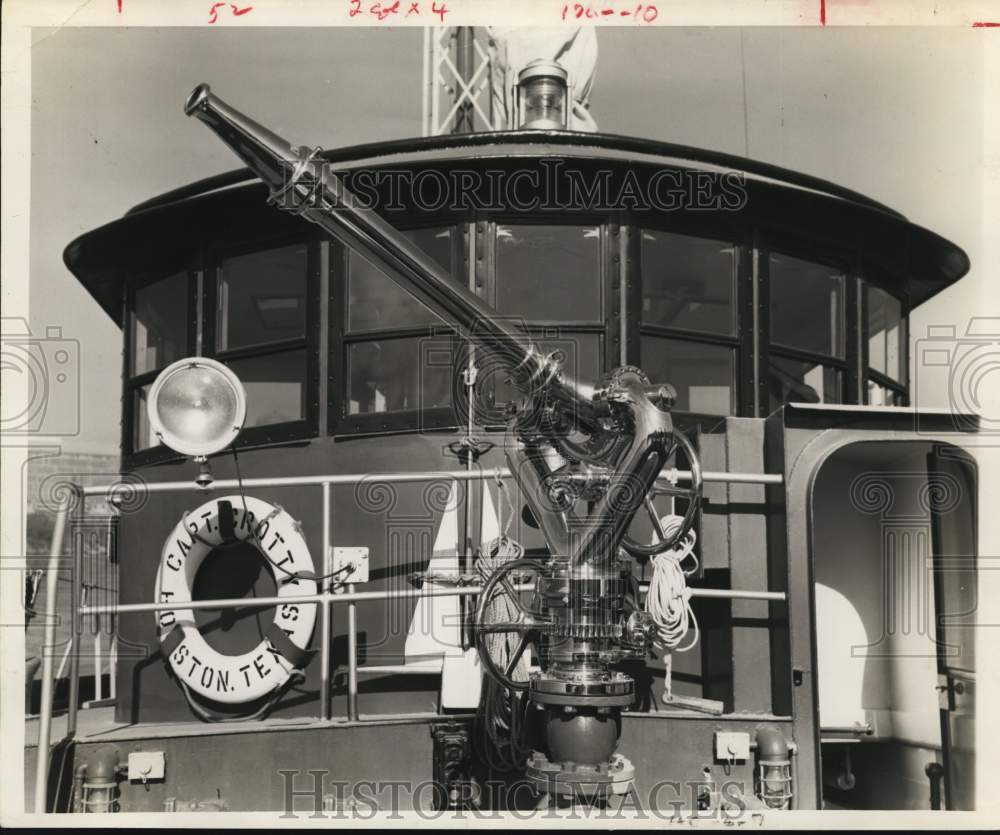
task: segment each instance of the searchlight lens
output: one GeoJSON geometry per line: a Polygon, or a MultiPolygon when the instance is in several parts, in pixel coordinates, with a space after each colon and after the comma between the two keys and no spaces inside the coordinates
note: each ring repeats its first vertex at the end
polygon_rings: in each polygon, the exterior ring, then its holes
{"type": "Polygon", "coordinates": [[[168,447],[179,453],[195,457],[208,456],[225,448],[233,442],[241,430],[246,416],[246,392],[240,380],[229,368],[214,360],[199,357],[182,359],[168,366],[155,380],[149,395],[149,416],[153,432],[168,447]]]}

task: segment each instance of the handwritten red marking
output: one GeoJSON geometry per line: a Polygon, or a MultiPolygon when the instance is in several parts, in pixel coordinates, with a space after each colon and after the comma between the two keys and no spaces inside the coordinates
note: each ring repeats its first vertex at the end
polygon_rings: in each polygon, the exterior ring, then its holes
{"type": "Polygon", "coordinates": [[[123,0],[117,0],[117,10],[119,14],[122,14],[123,0]]]}
{"type": "Polygon", "coordinates": [[[208,24],[215,24],[219,19],[219,10],[227,5],[230,7],[233,16],[241,16],[253,10],[252,6],[240,8],[235,3],[215,2],[210,8],[208,24]]]}
{"type": "Polygon", "coordinates": [[[414,13],[418,15],[420,14],[419,6],[419,2],[411,2],[410,7],[406,14],[406,18],[407,17],[414,13]]]}
{"type": "Polygon", "coordinates": [[[432,2],[432,14],[437,14],[441,22],[444,22],[445,16],[448,11],[449,11],[444,3],[432,2]]]}
{"type": "Polygon", "coordinates": [[[826,4],[825,0],[820,0],[820,22],[822,26],[826,26],[826,4]]]}
{"type": "Polygon", "coordinates": [[[638,22],[650,23],[657,19],[659,13],[657,6],[650,4],[638,4],[631,8],[614,9],[614,4],[596,10],[594,6],[581,3],[566,3],[561,8],[561,19],[566,20],[569,16],[578,19],[599,20],[603,18],[609,18],[613,16],[626,17],[632,17],[638,22]]]}
{"type": "Polygon", "coordinates": [[[349,17],[354,17],[361,13],[361,0],[351,0],[351,7],[352,7],[349,11],[349,17]]]}
{"type": "Polygon", "coordinates": [[[987,28],[1000,27],[1000,22],[995,22],[977,21],[972,24],[973,28],[987,28]]]}

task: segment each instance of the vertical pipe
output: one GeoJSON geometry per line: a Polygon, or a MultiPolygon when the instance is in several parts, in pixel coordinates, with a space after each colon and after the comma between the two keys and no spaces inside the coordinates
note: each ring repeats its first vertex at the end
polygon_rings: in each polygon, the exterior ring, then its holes
{"type": "MultiPolygon", "coordinates": [[[[358,695],[357,676],[357,626],[356,603],[352,601],[348,605],[348,719],[354,721],[358,719],[358,708],[357,699],[358,695]]],[[[347,593],[353,594],[356,586],[351,582],[347,587],[347,593]]]]}
{"type": "MultiPolygon", "coordinates": [[[[466,450],[466,471],[470,473],[473,469],[474,431],[474,385],[478,371],[476,364],[476,349],[474,345],[469,345],[469,358],[466,370],[467,377],[465,381],[468,400],[467,421],[466,433],[469,445],[466,450]]],[[[464,546],[459,572],[466,573],[472,569],[473,551],[471,535],[471,504],[475,486],[470,478],[464,485],[464,517],[463,536],[464,546]]],[[[476,267],[477,259],[475,231],[470,230],[468,251],[469,259],[469,266],[467,279],[470,292],[476,293],[476,267]]],[[[466,598],[459,598],[458,603],[462,625],[461,638],[463,649],[469,649],[473,644],[468,615],[468,607],[466,598]]],[[[482,518],[478,527],[482,530],[482,518]]],[[[482,506],[481,496],[479,506],[482,506]]]]}
{"type": "MultiPolygon", "coordinates": [[[[93,640],[94,686],[93,700],[99,702],[103,700],[103,684],[102,677],[103,656],[101,638],[101,626],[102,614],[94,613],[90,617],[93,640]]],[[[92,581],[95,589],[99,590],[98,599],[107,599],[108,584],[105,582],[104,571],[97,568],[103,567],[100,561],[101,553],[96,541],[96,534],[93,538],[94,552],[94,569],[92,581]]],[[[81,527],[81,549],[84,545],[84,534],[81,527]]],[[[85,620],[81,615],[81,625],[85,620]]]]}
{"type": "Polygon", "coordinates": [[[96,614],[91,616],[92,628],[94,632],[93,638],[94,642],[94,700],[100,702],[103,698],[102,671],[103,661],[99,621],[101,616],[96,614]]]}
{"type": "Polygon", "coordinates": [[[42,684],[36,769],[34,805],[34,813],[43,813],[47,811],[47,789],[48,765],[54,690],[53,670],[54,662],[53,651],[55,646],[56,604],[58,589],[58,574],[69,508],[72,501],[83,498],[74,491],[65,498],[58,511],[55,521],[46,575],[46,588],[42,675],[42,684]]]}
{"type": "Polygon", "coordinates": [[[80,658],[81,648],[80,644],[83,632],[82,625],[82,617],[79,613],[81,606],[80,596],[83,582],[83,549],[82,544],[85,497],[80,491],[77,496],[72,529],[73,539],[73,571],[71,585],[72,604],[70,622],[72,652],[70,656],[70,677],[67,731],[67,737],[72,737],[76,732],[79,692],[80,658]]]}
{"type": "MultiPolygon", "coordinates": [[[[117,616],[112,613],[105,616],[109,629],[109,656],[108,660],[109,678],[109,698],[113,700],[116,698],[116,686],[115,679],[117,672],[117,616]]],[[[114,603],[118,603],[118,576],[115,550],[116,546],[115,537],[115,517],[110,517],[106,531],[105,556],[109,570],[114,576],[114,585],[113,589],[114,603]],[[111,562],[114,557],[115,562],[111,562]]]]}
{"type": "Polygon", "coordinates": [[[116,701],[117,693],[116,686],[117,664],[117,635],[112,633],[109,654],[109,698],[116,701]]]}
{"type": "Polygon", "coordinates": [[[623,366],[628,365],[628,330],[629,296],[628,292],[630,228],[625,222],[619,225],[618,243],[619,271],[618,279],[619,287],[619,328],[620,348],[619,363],[623,366]]]}
{"type": "MultiPolygon", "coordinates": [[[[331,606],[327,599],[321,605],[321,683],[320,687],[321,709],[321,717],[324,721],[330,718],[330,660],[331,606]]],[[[332,570],[330,548],[331,543],[330,520],[330,508],[331,490],[329,482],[322,482],[322,522],[323,526],[322,543],[322,578],[319,591],[326,592],[332,570]]]]}

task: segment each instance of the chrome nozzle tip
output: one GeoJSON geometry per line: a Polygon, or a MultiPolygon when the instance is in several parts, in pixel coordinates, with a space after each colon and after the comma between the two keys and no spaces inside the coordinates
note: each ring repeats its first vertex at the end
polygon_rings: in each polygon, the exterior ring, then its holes
{"type": "Polygon", "coordinates": [[[184,111],[187,116],[191,116],[197,110],[198,110],[207,99],[211,93],[210,86],[206,83],[202,83],[195,87],[185,102],[184,111]]]}

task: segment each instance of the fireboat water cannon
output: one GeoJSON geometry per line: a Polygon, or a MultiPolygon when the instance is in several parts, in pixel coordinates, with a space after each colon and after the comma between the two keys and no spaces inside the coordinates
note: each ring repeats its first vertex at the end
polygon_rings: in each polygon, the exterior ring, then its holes
{"type": "Polygon", "coordinates": [[[663,630],[653,614],[641,609],[630,557],[654,557],[670,550],[687,538],[700,502],[701,473],[697,455],[686,437],[674,429],[670,412],[676,396],[670,385],[654,384],[637,368],[622,366],[594,385],[571,378],[554,355],[547,355],[475,294],[457,284],[431,259],[370,208],[360,205],[317,150],[294,146],[214,96],[206,84],[191,93],[184,110],[209,126],[270,188],[270,203],[319,225],[373,263],[396,282],[440,314],[480,351],[507,371],[526,401],[511,421],[506,454],[510,468],[549,546],[549,560],[512,559],[493,571],[480,594],[474,624],[481,660],[488,675],[517,699],[525,698],[544,714],[544,750],[533,750],[525,763],[526,774],[543,791],[562,796],[603,797],[626,790],[634,770],[617,751],[622,709],[634,703],[634,680],[615,667],[628,657],[645,657],[663,630]],[[666,490],[688,501],[685,515],[665,531],[650,499],[662,470],[678,447],[682,448],[691,471],[690,485],[666,490]],[[635,514],[645,507],[656,534],[651,544],[638,543],[627,535],[635,514]],[[520,681],[513,675],[530,645],[541,667],[520,681]],[[511,649],[500,659],[492,654],[500,636],[511,649]],[[498,619],[498,599],[506,615],[498,619]]]}

